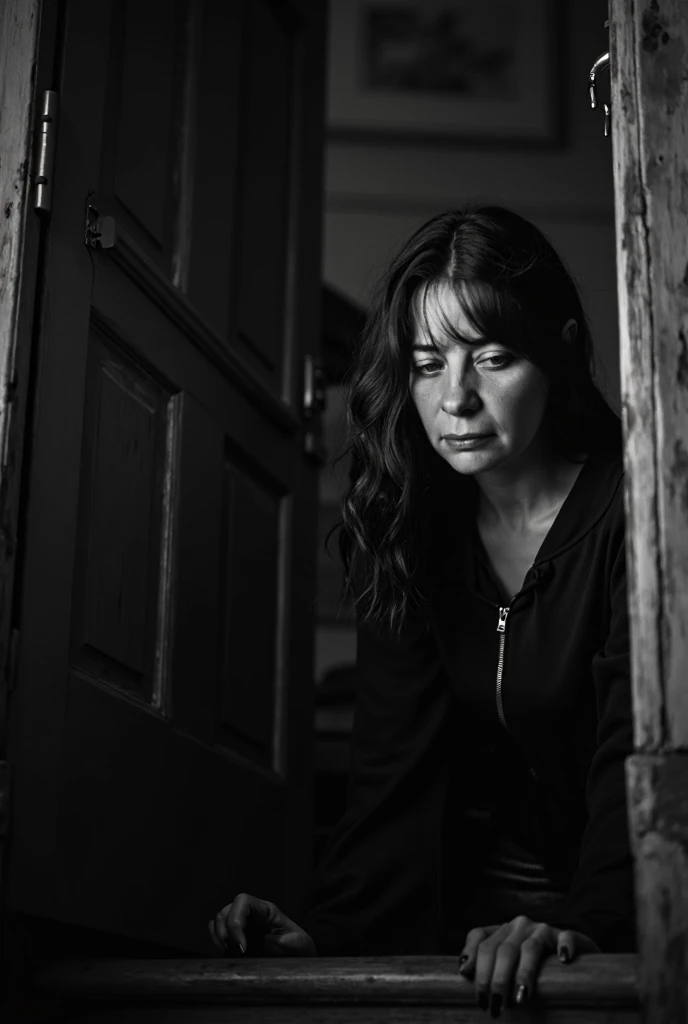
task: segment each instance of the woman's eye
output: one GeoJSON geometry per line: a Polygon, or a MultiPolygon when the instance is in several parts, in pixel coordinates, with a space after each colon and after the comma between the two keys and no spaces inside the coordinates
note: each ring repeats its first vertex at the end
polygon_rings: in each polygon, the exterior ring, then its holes
{"type": "Polygon", "coordinates": [[[507,353],[486,357],[479,361],[478,365],[487,365],[487,368],[502,369],[512,364],[514,360],[514,356],[507,353]]]}
{"type": "Polygon", "coordinates": [[[422,363],[415,363],[413,368],[415,373],[422,376],[426,376],[442,368],[442,364],[436,360],[422,363]]]}

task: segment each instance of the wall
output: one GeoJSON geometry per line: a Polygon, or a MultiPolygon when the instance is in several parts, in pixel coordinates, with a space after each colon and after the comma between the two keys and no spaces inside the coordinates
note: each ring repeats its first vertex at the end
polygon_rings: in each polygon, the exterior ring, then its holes
{"type": "MultiPolygon", "coordinates": [[[[565,6],[565,102],[569,136],[563,148],[552,150],[505,148],[478,149],[451,144],[383,144],[331,140],[327,146],[324,230],[324,275],[326,282],[363,306],[367,304],[373,283],[396,246],[432,215],[475,199],[503,203],[529,218],[544,230],[564,257],[578,283],[591,323],[602,374],[600,382],[618,409],[619,377],[611,140],[603,138],[603,113],[589,109],[588,74],[595,59],[608,48],[606,0],[577,0],[565,6]]],[[[353,660],[355,645],[351,623],[343,622],[338,626],[326,622],[318,632],[316,662],[319,679],[329,667],[353,660]]],[[[324,516],[329,522],[342,487],[342,475],[327,470],[322,474],[321,495],[324,516]]],[[[337,389],[330,389],[326,431],[333,442],[340,428],[341,399],[337,389]]],[[[602,98],[609,96],[608,73],[600,75],[602,98]]]]}

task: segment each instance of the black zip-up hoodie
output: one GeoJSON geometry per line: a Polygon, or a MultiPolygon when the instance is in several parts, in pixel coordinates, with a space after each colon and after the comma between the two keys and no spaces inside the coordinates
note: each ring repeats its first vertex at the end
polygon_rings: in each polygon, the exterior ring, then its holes
{"type": "Polygon", "coordinates": [[[442,522],[429,520],[435,546],[427,592],[431,597],[431,613],[408,620],[401,637],[367,627],[359,627],[357,663],[359,691],[354,720],[346,810],[321,860],[302,925],[312,936],[320,956],[441,952],[442,921],[461,909],[456,903],[469,894],[474,879],[462,876],[462,849],[473,841],[460,814],[478,792],[490,798],[502,828],[518,838],[559,881],[566,896],[552,925],[590,935],[604,953],[636,949],[634,892],[623,760],[633,751],[621,440],[616,430],[587,459],[506,615],[506,600],[481,543],[475,523],[477,487],[462,485],[463,508],[445,501],[442,522]],[[456,858],[446,866],[447,821],[456,858]]]}

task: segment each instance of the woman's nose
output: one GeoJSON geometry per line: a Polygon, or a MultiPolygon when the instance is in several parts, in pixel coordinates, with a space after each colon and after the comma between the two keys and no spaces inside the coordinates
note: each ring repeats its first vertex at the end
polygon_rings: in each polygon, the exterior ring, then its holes
{"type": "Polygon", "coordinates": [[[442,409],[449,414],[456,415],[464,411],[474,410],[480,405],[480,399],[470,375],[465,375],[454,374],[448,382],[442,397],[442,409]]]}

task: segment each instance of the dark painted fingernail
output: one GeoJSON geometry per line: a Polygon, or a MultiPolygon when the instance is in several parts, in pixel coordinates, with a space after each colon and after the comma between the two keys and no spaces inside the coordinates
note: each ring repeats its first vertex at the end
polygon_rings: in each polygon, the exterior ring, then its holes
{"type": "Polygon", "coordinates": [[[241,942],[237,943],[239,949],[242,955],[245,953],[245,949],[241,943],[239,943],[241,942]]]}
{"type": "Polygon", "coordinates": [[[502,1005],[502,998],[501,994],[493,994],[491,999],[490,1012],[492,1018],[495,1018],[499,1016],[501,1011],[502,1005]]]}
{"type": "Polygon", "coordinates": [[[560,951],[559,958],[562,963],[570,963],[570,954],[569,950],[567,946],[562,946],[560,951]]]}
{"type": "Polygon", "coordinates": [[[517,989],[515,999],[516,1004],[520,1004],[526,1001],[528,992],[527,986],[520,984],[517,989]]]}
{"type": "Polygon", "coordinates": [[[477,999],[477,1003],[478,1007],[482,1010],[487,1010],[489,1003],[489,997],[487,993],[483,992],[479,992],[477,999]]]}
{"type": "Polygon", "coordinates": [[[461,969],[465,964],[468,960],[469,958],[467,954],[463,954],[459,959],[458,964],[459,969],[461,969]]]}

